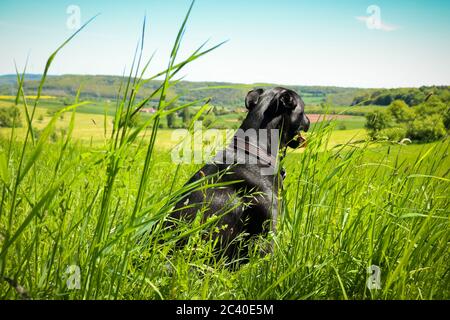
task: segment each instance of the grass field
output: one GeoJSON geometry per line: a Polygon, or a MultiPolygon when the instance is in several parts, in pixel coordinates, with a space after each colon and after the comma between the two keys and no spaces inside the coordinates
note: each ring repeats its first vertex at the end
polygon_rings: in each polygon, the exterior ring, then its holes
{"type": "MultiPolygon", "coordinates": [[[[347,123],[347,130],[336,130],[338,123],[318,122],[308,133],[308,148],[289,152],[283,162],[287,175],[280,198],[282,203],[277,233],[251,243],[249,263],[234,271],[227,267],[228,261],[214,257],[212,244],[207,235],[214,232],[214,218],[204,224],[180,225],[178,234],[161,228],[161,224],[172,212],[174,206],[189,189],[185,183],[201,164],[175,164],[170,155],[172,130],[159,130],[159,125],[166,115],[166,92],[180,68],[211,50],[201,47],[181,63],[175,61],[185,26],[185,20],[174,45],[167,69],[159,75],[165,78],[156,93],[159,98],[158,113],[145,125],[129,128],[130,113],[140,105],[127,90],[140,88],[143,78],[125,80],[123,99],[118,104],[115,126],[110,115],[105,119],[101,113],[72,112],[83,108],[77,102],[50,116],[44,102],[29,105],[24,128],[0,130],[0,299],[32,298],[37,299],[450,299],[449,203],[450,139],[419,145],[401,145],[388,142],[368,142],[361,124],[347,123]],[[369,289],[367,285],[371,265],[379,268],[379,289],[369,289]],[[269,241],[274,243],[274,253],[261,257],[259,248],[269,241]],[[189,238],[187,245],[180,250],[175,247],[180,234],[189,238]]],[[[202,189],[212,187],[205,179],[190,188],[202,189]]],[[[193,119],[209,106],[205,101],[193,119]]],[[[141,70],[138,63],[129,75],[141,70]]]]}
{"type": "MultiPolygon", "coordinates": [[[[72,141],[64,148],[63,140],[45,143],[43,153],[33,163],[28,175],[23,178],[13,202],[13,188],[17,174],[23,128],[18,129],[16,142],[12,144],[5,138],[7,129],[2,129],[2,203],[0,219],[0,232],[2,244],[2,274],[16,280],[32,298],[159,299],[230,299],[305,299],[416,299],[449,298],[448,247],[449,236],[448,193],[450,160],[448,140],[437,143],[419,145],[371,144],[360,142],[347,147],[340,146],[350,140],[363,141],[365,134],[362,129],[330,131],[326,128],[315,127],[310,135],[310,144],[306,150],[288,153],[285,164],[288,174],[284,199],[286,206],[280,221],[280,231],[275,237],[277,247],[274,254],[263,258],[253,255],[249,264],[234,273],[228,270],[222,260],[212,264],[206,262],[211,249],[200,237],[201,228],[192,234],[192,240],[185,249],[170,256],[166,254],[173,246],[172,240],[162,245],[159,240],[165,233],[146,234],[171,211],[174,190],[178,190],[199,165],[174,165],[169,157],[171,130],[159,130],[147,182],[144,188],[142,208],[132,217],[148,140],[132,144],[121,157],[121,165],[111,192],[110,203],[106,209],[102,199],[108,184],[108,141],[103,138],[103,128],[94,125],[103,123],[103,115],[76,114],[72,141]],[[367,268],[373,264],[380,266],[382,289],[369,291],[366,286],[367,268]],[[70,266],[80,267],[80,289],[68,289],[67,280],[73,274],[70,266]],[[4,251],[6,240],[17,234],[13,242],[8,241],[8,251],[4,251]],[[92,134],[101,137],[90,144],[92,134]],[[140,242],[142,235],[146,235],[148,241],[140,242]]],[[[21,296],[4,281],[0,286],[1,298],[16,298],[21,296]]],[[[56,121],[56,130],[69,125],[71,116],[67,113],[56,121]]],[[[34,147],[28,146],[25,161],[32,158],[34,147]]],[[[36,127],[43,127],[48,120],[45,116],[42,123],[36,122],[36,127]]],[[[46,115],[45,108],[36,113],[46,115]]]]}

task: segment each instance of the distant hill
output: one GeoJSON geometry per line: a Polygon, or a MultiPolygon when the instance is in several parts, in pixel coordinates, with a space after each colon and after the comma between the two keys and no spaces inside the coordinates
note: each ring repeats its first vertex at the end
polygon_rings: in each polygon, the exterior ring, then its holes
{"type": "MultiPolygon", "coordinates": [[[[0,85],[6,84],[15,85],[17,82],[17,75],[15,74],[9,74],[5,75],[0,75],[0,85]]],[[[29,81],[38,80],[43,76],[39,74],[26,74],[25,76],[25,80],[29,81]]]]}
{"type": "MultiPolygon", "coordinates": [[[[120,84],[123,79],[118,76],[92,75],[62,75],[60,76],[49,76],[46,81],[43,94],[60,97],[69,97],[74,96],[81,84],[81,97],[84,98],[103,100],[112,100],[116,98],[120,84]]],[[[222,82],[197,82],[181,81],[169,90],[169,97],[177,95],[180,96],[180,101],[190,101],[206,97],[212,97],[212,101],[215,105],[229,107],[242,106],[243,98],[251,88],[265,85],[270,86],[279,86],[279,84],[260,84],[250,85],[222,82]]],[[[303,97],[306,103],[313,104],[319,104],[328,100],[333,103],[339,105],[349,105],[355,96],[361,90],[356,88],[345,88],[326,86],[285,86],[300,93],[303,97]]],[[[16,75],[4,75],[0,77],[0,95],[15,95],[17,88],[17,84],[16,75]]],[[[27,74],[25,78],[24,87],[27,93],[31,94],[35,93],[39,84],[40,75],[31,74],[27,74]]],[[[146,83],[142,89],[138,97],[142,98],[146,96],[159,86],[162,82],[157,80],[146,83]]]]}
{"type": "Polygon", "coordinates": [[[388,106],[395,100],[402,100],[410,106],[415,106],[420,104],[427,100],[432,95],[445,103],[450,103],[450,86],[423,86],[419,88],[405,88],[383,89],[367,89],[355,96],[351,105],[371,105],[388,106]]]}
{"type": "MultiPolygon", "coordinates": [[[[300,94],[307,105],[319,105],[324,103],[336,105],[389,105],[394,99],[402,99],[410,105],[416,105],[422,102],[431,92],[447,103],[450,99],[450,86],[389,89],[370,89],[348,88],[329,86],[284,86],[294,90],[300,94]]],[[[43,94],[62,98],[73,97],[81,85],[81,97],[86,99],[102,101],[116,99],[119,88],[123,79],[118,76],[94,75],[63,75],[48,77],[44,86],[43,94]]],[[[222,82],[197,82],[181,81],[171,88],[168,93],[168,99],[175,96],[180,96],[179,102],[191,101],[207,97],[212,97],[212,103],[218,106],[233,108],[242,105],[245,94],[254,87],[266,86],[281,86],[277,84],[258,84],[250,85],[222,82]]],[[[16,75],[2,75],[0,79],[0,95],[15,95],[17,88],[16,75]]],[[[26,74],[24,86],[26,93],[31,95],[36,93],[41,75],[33,74],[26,74]]],[[[146,83],[140,91],[138,98],[145,98],[160,85],[161,81],[154,80],[146,83]]]]}

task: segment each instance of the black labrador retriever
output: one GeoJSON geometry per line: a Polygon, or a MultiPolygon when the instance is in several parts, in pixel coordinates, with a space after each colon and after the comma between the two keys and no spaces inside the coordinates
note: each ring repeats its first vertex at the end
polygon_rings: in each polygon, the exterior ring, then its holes
{"type": "Polygon", "coordinates": [[[186,184],[191,184],[202,179],[208,183],[225,184],[221,186],[207,188],[203,190],[194,190],[186,194],[176,205],[165,226],[173,227],[177,221],[191,222],[200,214],[202,222],[212,217],[217,217],[214,226],[215,231],[209,233],[212,240],[216,240],[217,251],[231,260],[247,256],[247,246],[242,244],[252,237],[258,235],[266,235],[270,230],[275,231],[278,212],[280,208],[278,198],[283,182],[283,170],[278,170],[277,161],[279,150],[287,147],[298,148],[306,143],[300,132],[309,130],[310,121],[304,112],[304,103],[298,93],[285,88],[277,87],[269,89],[258,89],[250,91],[247,95],[245,101],[248,114],[227,148],[217,154],[213,161],[202,167],[186,184]]]}

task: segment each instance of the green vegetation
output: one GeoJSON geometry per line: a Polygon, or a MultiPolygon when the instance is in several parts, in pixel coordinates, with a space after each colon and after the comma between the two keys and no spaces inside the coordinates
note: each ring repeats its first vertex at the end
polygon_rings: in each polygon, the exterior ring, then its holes
{"type": "MultiPolygon", "coordinates": [[[[56,100],[69,102],[76,94],[81,84],[83,88],[80,99],[88,99],[95,102],[102,101],[110,102],[116,99],[117,92],[123,79],[118,76],[64,75],[60,76],[49,76],[43,89],[44,95],[55,96],[56,100]]],[[[280,84],[267,84],[263,83],[250,85],[220,82],[198,82],[180,81],[172,86],[167,93],[168,100],[176,96],[180,96],[180,102],[194,101],[206,97],[211,97],[213,105],[230,108],[242,107],[242,97],[254,87],[263,86],[276,86],[280,84]]],[[[304,100],[307,104],[318,105],[323,102],[328,101],[336,105],[350,105],[355,95],[361,89],[318,86],[285,86],[301,93],[304,100]]],[[[16,75],[5,75],[0,77],[0,95],[14,95],[17,90],[16,75]]],[[[161,80],[153,80],[145,82],[137,95],[137,99],[143,99],[161,85],[161,80]]],[[[27,92],[35,92],[39,85],[39,79],[34,75],[25,75],[24,87],[27,92]]],[[[149,103],[153,105],[157,103],[157,98],[153,97],[149,103]]]]}
{"type": "Polygon", "coordinates": [[[369,130],[369,134],[372,138],[379,139],[387,138],[392,141],[399,141],[405,138],[411,139],[415,141],[435,141],[444,137],[450,129],[448,118],[449,110],[448,103],[447,105],[436,97],[432,97],[427,101],[422,103],[414,107],[409,107],[403,100],[396,100],[385,110],[377,110],[366,115],[367,122],[365,126],[369,130]]]}
{"type": "Polygon", "coordinates": [[[389,128],[391,120],[391,116],[390,113],[379,110],[373,112],[368,114],[366,117],[367,121],[365,126],[369,131],[369,133],[371,137],[375,137],[379,132],[387,128],[389,128]]]}
{"type": "MultiPolygon", "coordinates": [[[[177,62],[177,54],[186,24],[185,20],[176,39],[167,69],[156,75],[164,78],[155,89],[142,89],[147,80],[130,76],[124,81],[115,104],[115,113],[77,113],[88,101],[81,102],[83,94],[74,93],[73,100],[63,108],[52,102],[45,102],[57,111],[49,114],[39,98],[47,81],[45,73],[37,86],[37,97],[27,105],[26,128],[21,128],[0,137],[0,298],[67,299],[410,299],[449,299],[449,190],[450,144],[448,139],[426,144],[405,146],[388,142],[366,142],[364,129],[334,131],[336,120],[318,122],[308,135],[308,147],[303,151],[289,152],[283,163],[288,172],[281,198],[284,204],[280,217],[278,233],[261,242],[274,240],[274,254],[260,257],[257,243],[252,246],[250,262],[233,273],[226,267],[227,261],[212,258],[212,242],[205,240],[206,225],[180,226],[182,234],[191,236],[185,249],[175,250],[176,236],[160,227],[185,191],[210,187],[205,180],[187,187],[182,185],[200,165],[173,163],[166,145],[172,131],[158,129],[170,114],[190,108],[191,122],[202,117],[211,117],[211,124],[224,114],[211,116],[208,100],[172,100],[169,96],[175,85],[172,78],[186,65],[215,48],[197,50],[184,61],[177,62]],[[381,268],[381,290],[370,290],[366,288],[367,268],[375,264],[381,268]],[[95,128],[97,143],[87,144],[77,136],[77,124],[81,120],[84,129],[95,128]],[[137,111],[149,101],[154,101],[157,112],[130,126],[137,111]],[[79,287],[72,271],[78,267],[80,277],[79,287]]],[[[17,88],[23,99],[30,87],[23,88],[22,76],[17,88]]],[[[137,63],[130,75],[146,69],[137,63]]],[[[66,42],[48,59],[47,72],[53,58],[66,42]]],[[[88,131],[85,137],[94,136],[88,131]]]]}
{"type": "MultiPolygon", "coordinates": [[[[308,149],[301,153],[290,153],[284,162],[288,173],[284,198],[286,208],[281,217],[274,254],[261,259],[257,253],[252,254],[251,262],[236,272],[230,272],[221,261],[207,263],[212,247],[200,237],[202,228],[190,232],[192,237],[186,248],[171,255],[166,253],[174,248],[174,241],[159,241],[171,237],[164,232],[155,230],[155,225],[170,213],[171,207],[179,198],[183,184],[199,166],[193,165],[178,166],[171,162],[169,152],[156,146],[142,196],[142,208],[132,217],[149,139],[129,145],[120,157],[121,164],[107,204],[102,199],[111,173],[104,155],[109,146],[81,147],[71,141],[64,152],[65,139],[60,139],[54,144],[46,143],[46,152],[33,160],[33,146],[28,144],[26,161],[33,161],[28,175],[21,181],[10,229],[8,222],[13,201],[12,193],[21,145],[2,140],[2,154],[11,147],[7,169],[2,176],[4,194],[0,221],[3,249],[7,234],[18,235],[10,245],[3,275],[17,280],[34,299],[123,298],[127,299],[260,298],[289,299],[381,299],[385,298],[414,299],[449,298],[448,284],[449,198],[448,193],[449,141],[432,144],[401,146],[359,144],[353,148],[340,146],[324,151],[322,147],[329,139],[330,129],[316,127],[310,136],[308,149]],[[372,263],[381,267],[382,290],[369,292],[365,285],[367,267],[372,263]],[[70,264],[81,267],[81,290],[70,290],[66,284],[70,264]]],[[[16,298],[20,296],[4,281],[0,286],[1,298],[16,298]]]]}
{"type": "Polygon", "coordinates": [[[428,87],[424,86],[419,88],[408,88],[386,89],[367,89],[360,92],[353,100],[352,105],[376,105],[387,106],[396,100],[402,100],[410,106],[415,106],[424,103],[432,95],[441,101],[448,102],[450,101],[450,86],[434,86],[428,87]]]}
{"type": "Polygon", "coordinates": [[[20,112],[18,108],[16,107],[10,107],[8,108],[0,108],[0,127],[12,128],[15,127],[22,127],[20,112]]]}
{"type": "MultiPolygon", "coordinates": [[[[282,85],[300,93],[306,104],[319,106],[325,104],[336,106],[368,106],[372,105],[387,106],[396,100],[404,100],[410,107],[423,103],[431,94],[443,101],[450,101],[450,86],[435,86],[415,88],[383,89],[365,89],[322,86],[296,86],[282,85]]],[[[61,76],[49,76],[43,89],[43,94],[57,98],[53,102],[62,102],[69,103],[76,94],[80,85],[84,86],[80,99],[88,99],[93,102],[110,103],[116,99],[117,92],[124,78],[117,76],[63,75],[61,76]]],[[[213,105],[229,108],[242,107],[242,98],[251,88],[263,86],[277,86],[281,84],[266,84],[262,83],[250,85],[220,82],[198,82],[180,81],[170,88],[167,94],[169,99],[180,95],[180,102],[193,101],[211,96],[213,105]]],[[[0,77],[0,97],[9,95],[14,96],[17,90],[16,75],[5,75],[0,77]]],[[[161,80],[152,80],[144,83],[136,99],[143,99],[161,85],[161,80]]],[[[25,75],[24,87],[27,92],[34,92],[38,87],[40,78],[36,75],[25,75]]],[[[153,97],[148,104],[155,106],[157,98],[153,97]]]]}

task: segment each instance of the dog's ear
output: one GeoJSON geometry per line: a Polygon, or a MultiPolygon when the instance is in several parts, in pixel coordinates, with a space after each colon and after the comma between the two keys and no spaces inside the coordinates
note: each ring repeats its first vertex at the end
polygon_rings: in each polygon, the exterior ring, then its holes
{"type": "Polygon", "coordinates": [[[288,91],[285,91],[280,95],[279,102],[281,106],[287,109],[295,109],[297,106],[297,101],[293,95],[288,91]]]}
{"type": "Polygon", "coordinates": [[[264,91],[263,89],[254,89],[256,90],[251,90],[247,95],[245,101],[246,108],[250,111],[251,110],[256,106],[259,100],[261,95],[264,91]]]}

